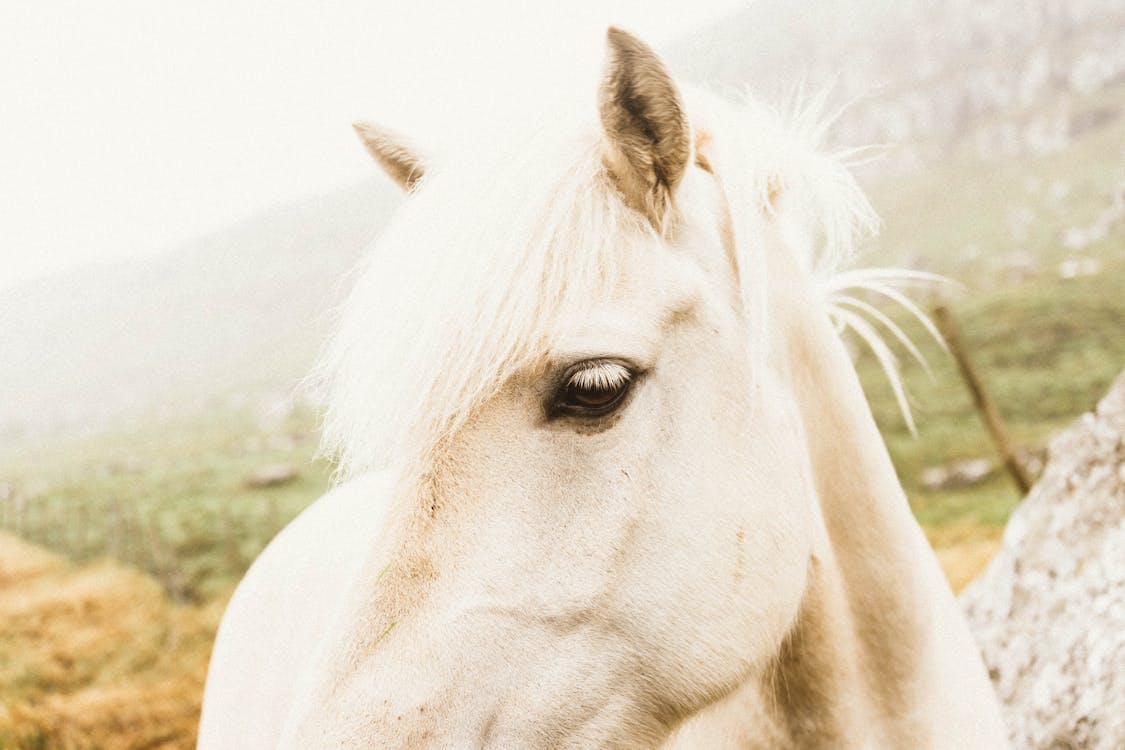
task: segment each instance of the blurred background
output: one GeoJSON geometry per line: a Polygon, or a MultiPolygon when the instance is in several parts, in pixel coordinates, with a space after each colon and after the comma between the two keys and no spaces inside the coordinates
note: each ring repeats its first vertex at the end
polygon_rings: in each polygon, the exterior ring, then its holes
{"type": "MultiPolygon", "coordinates": [[[[945,298],[964,345],[1003,417],[1022,466],[1033,476],[1040,470],[1046,437],[1092,406],[1125,364],[1125,8],[1119,0],[789,0],[665,2],[614,0],[537,8],[513,2],[395,7],[379,2],[170,4],[49,0],[0,6],[0,175],[0,748],[190,748],[211,639],[227,597],[253,558],[279,529],[326,488],[331,467],[315,459],[317,412],[294,390],[314,360],[352,267],[401,198],[356,142],[349,123],[368,117],[407,133],[430,153],[486,147],[516,108],[593,107],[606,25],[617,24],[654,43],[678,78],[732,91],[747,87],[767,100],[827,88],[842,111],[829,146],[880,145],[879,156],[857,169],[886,225],[863,251],[862,265],[898,265],[946,274],[964,285],[945,298]]],[[[1023,495],[1004,468],[953,359],[931,343],[914,320],[895,314],[931,362],[932,377],[902,359],[920,435],[911,437],[874,358],[855,347],[858,366],[904,487],[955,588],[972,578],[995,551],[1005,520],[1023,495]]]]}

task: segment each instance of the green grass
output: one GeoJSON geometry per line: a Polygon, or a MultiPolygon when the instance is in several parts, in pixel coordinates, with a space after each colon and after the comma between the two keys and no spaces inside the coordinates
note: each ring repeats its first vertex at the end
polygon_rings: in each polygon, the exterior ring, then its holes
{"type": "MultiPolygon", "coordinates": [[[[969,291],[952,306],[966,346],[1018,445],[1028,448],[1042,447],[1049,435],[1092,407],[1125,365],[1125,300],[1121,280],[1125,278],[1125,259],[1107,260],[1101,275],[1062,282],[1045,276],[991,294],[969,291]]],[[[907,377],[920,435],[916,438],[908,433],[873,357],[862,356],[858,365],[872,408],[921,522],[938,525],[965,518],[984,524],[1002,524],[1019,498],[1013,483],[1003,473],[971,491],[927,492],[917,482],[922,469],[960,457],[995,456],[995,450],[951,358],[932,344],[924,349],[934,374],[932,381],[914,367],[907,377]]],[[[919,326],[908,326],[917,341],[922,335],[919,326]]]]}
{"type": "Polygon", "coordinates": [[[314,459],[314,418],[305,412],[289,417],[284,424],[261,429],[252,419],[235,414],[216,419],[174,423],[138,433],[114,435],[56,445],[26,457],[0,459],[0,481],[8,484],[8,497],[0,502],[0,525],[27,538],[80,560],[109,555],[150,572],[178,599],[197,602],[229,590],[272,536],[327,487],[329,467],[314,459]],[[276,487],[251,489],[245,481],[257,468],[274,463],[287,463],[300,470],[296,480],[276,487]]]}
{"type": "MultiPolygon", "coordinates": [[[[1025,157],[998,164],[983,164],[966,157],[917,177],[883,185],[872,196],[886,227],[866,260],[873,265],[913,262],[949,276],[963,285],[950,303],[966,346],[1018,445],[1031,448],[1042,447],[1049,435],[1092,407],[1125,366],[1125,222],[1116,223],[1104,239],[1075,253],[1059,241],[1065,228],[1087,225],[1109,203],[1111,191],[1125,185],[1125,145],[1120,139],[1120,120],[1089,133],[1065,152],[1035,158],[1025,157]],[[1071,256],[1094,257],[1103,264],[1098,276],[1060,280],[1058,263],[1071,256]],[[1006,269],[1001,259],[1017,251],[1033,261],[1032,268],[1006,269]],[[1013,231],[1012,218],[1020,211],[1028,218],[1021,231],[1013,231]]],[[[997,455],[951,357],[940,350],[908,316],[893,315],[922,347],[934,373],[932,381],[908,362],[905,369],[919,436],[910,436],[875,359],[865,351],[856,363],[874,412],[919,520],[931,530],[966,524],[1000,528],[1021,497],[1002,468],[981,485],[966,489],[927,492],[918,482],[922,469],[958,458],[997,455]]],[[[1125,108],[1125,86],[1119,86],[1103,97],[1113,107],[1125,108]]]]}

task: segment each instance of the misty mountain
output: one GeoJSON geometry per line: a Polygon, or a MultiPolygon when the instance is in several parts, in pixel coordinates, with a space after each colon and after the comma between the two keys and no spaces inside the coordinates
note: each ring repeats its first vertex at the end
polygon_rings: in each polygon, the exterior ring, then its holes
{"type": "Polygon", "coordinates": [[[24,284],[0,293],[0,414],[0,446],[67,433],[96,431],[125,421],[143,423],[197,413],[205,408],[259,407],[285,400],[313,361],[325,335],[331,309],[345,288],[347,272],[400,198],[383,179],[272,210],[154,258],[86,268],[24,284]]]}
{"type": "Polygon", "coordinates": [[[1125,78],[1125,3],[1117,0],[870,0],[847,4],[832,0],[761,0],[750,7],[674,45],[668,54],[674,68],[686,78],[739,89],[747,87],[775,101],[802,87],[809,93],[830,87],[834,104],[848,104],[832,133],[837,145],[892,144],[894,157],[883,165],[886,172],[909,171],[964,150],[971,156],[988,159],[1061,150],[1084,131],[1120,117],[1120,112],[1083,104],[1086,98],[1125,78]]]}

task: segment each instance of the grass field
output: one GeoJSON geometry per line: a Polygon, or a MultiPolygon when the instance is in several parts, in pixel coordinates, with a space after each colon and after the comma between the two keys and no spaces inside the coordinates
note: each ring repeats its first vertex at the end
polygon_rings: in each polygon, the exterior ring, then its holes
{"type": "MultiPolygon", "coordinates": [[[[315,416],[299,410],[280,419],[241,414],[154,426],[146,431],[50,445],[0,459],[0,552],[0,748],[192,748],[194,725],[206,656],[224,601],[250,562],[278,529],[325,489],[330,468],[315,459],[315,416]],[[251,488],[246,481],[256,469],[281,462],[299,470],[296,480],[275,487],[251,488]],[[11,535],[36,543],[26,547],[11,535]]],[[[1125,223],[1117,222],[1103,238],[1077,252],[1061,247],[1062,232],[1089,223],[1109,202],[1112,189],[1125,183],[1125,155],[1116,122],[1088,136],[1064,154],[993,165],[961,160],[920,178],[882,187],[874,198],[887,223],[882,240],[869,257],[874,264],[906,262],[950,275],[965,285],[950,301],[965,340],[1018,443],[1031,449],[1092,405],[1125,364],[1125,223]],[[1072,256],[1094,258],[1102,265],[1096,275],[1060,280],[1058,265],[1072,256]]],[[[1011,480],[999,469],[979,485],[947,490],[925,489],[921,471],[959,457],[992,457],[994,451],[951,360],[924,337],[919,325],[898,317],[929,357],[934,377],[909,364],[904,367],[920,435],[910,436],[873,356],[860,354],[857,367],[915,513],[931,538],[955,587],[964,584],[988,559],[1019,496],[1011,480]]]]}
{"type": "Polygon", "coordinates": [[[284,418],[262,420],[250,414],[163,425],[144,432],[57,444],[6,460],[0,470],[0,520],[7,532],[0,535],[0,748],[130,750],[134,748],[193,748],[206,664],[222,610],[235,584],[271,537],[328,486],[328,467],[314,459],[313,416],[299,411],[284,418]],[[274,487],[252,488],[246,481],[260,467],[286,463],[299,473],[293,481],[274,487]]]}
{"type": "MultiPolygon", "coordinates": [[[[922,177],[882,186],[872,197],[886,224],[869,257],[871,264],[907,264],[944,274],[962,286],[946,293],[969,351],[1019,446],[1042,449],[1049,435],[1094,406],[1125,362],[1125,218],[1109,224],[1105,236],[1080,249],[1066,248],[1063,238],[1069,229],[1089,227],[1125,190],[1125,145],[1119,121],[1087,134],[1063,153],[984,164],[967,158],[935,169],[922,177]],[[1101,269],[1094,275],[1065,279],[1059,274],[1063,263],[1083,258],[1097,261],[1101,269]]],[[[995,535],[1020,497],[1012,481],[999,470],[986,483],[961,490],[926,491],[919,481],[922,469],[960,457],[995,457],[994,449],[953,362],[909,317],[895,316],[924,352],[933,370],[933,379],[904,359],[911,400],[919,426],[919,437],[910,436],[871,355],[860,356],[858,367],[875,414],[916,514],[936,542],[995,535]]],[[[1117,86],[1095,105],[1125,109],[1125,86],[1117,86]]]]}
{"type": "Polygon", "coordinates": [[[220,419],[173,423],[138,433],[56,444],[9,462],[0,474],[9,484],[8,496],[0,502],[0,521],[7,530],[80,561],[107,556],[149,572],[180,602],[202,602],[229,591],[269,539],[327,487],[329,468],[313,459],[316,441],[313,415],[299,411],[263,429],[250,414],[229,414],[220,419]],[[294,480],[276,487],[252,488],[246,481],[256,469],[275,464],[288,464],[299,472],[294,480]]]}

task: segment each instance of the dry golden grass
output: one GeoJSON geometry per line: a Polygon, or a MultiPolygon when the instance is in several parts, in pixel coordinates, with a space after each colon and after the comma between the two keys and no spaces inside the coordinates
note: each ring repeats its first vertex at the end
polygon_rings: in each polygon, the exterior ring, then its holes
{"type": "Polygon", "coordinates": [[[42,748],[120,750],[193,748],[207,659],[225,597],[200,608],[173,604],[152,578],[114,562],[102,561],[80,567],[10,535],[0,534],[0,747],[27,750],[42,748]]]}
{"type": "MultiPolygon", "coordinates": [[[[226,596],[201,607],[175,605],[151,577],[108,560],[80,566],[12,536],[0,533],[0,748],[15,750],[143,750],[185,750],[194,749],[201,695],[210,648],[226,596]]],[[[955,589],[959,589],[982,569],[999,544],[999,530],[967,525],[930,532],[941,562],[955,589]]]]}
{"type": "Polygon", "coordinates": [[[971,581],[979,575],[1000,548],[1003,528],[965,521],[937,528],[927,528],[926,532],[930,542],[934,549],[942,568],[954,591],[958,593],[971,581]]]}

